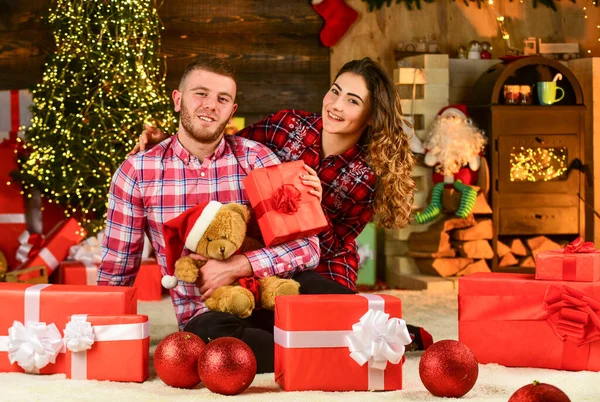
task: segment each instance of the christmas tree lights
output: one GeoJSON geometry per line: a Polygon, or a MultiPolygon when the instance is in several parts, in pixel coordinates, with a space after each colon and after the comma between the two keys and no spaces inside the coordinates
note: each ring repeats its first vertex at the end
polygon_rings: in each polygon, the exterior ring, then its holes
{"type": "Polygon", "coordinates": [[[30,198],[32,189],[40,190],[41,196],[66,207],[66,216],[76,213],[83,216],[82,223],[92,234],[102,228],[105,219],[107,199],[111,178],[117,168],[124,160],[127,153],[135,144],[145,122],[151,123],[163,128],[167,132],[175,132],[175,121],[170,100],[167,95],[158,50],[160,43],[159,32],[162,28],[153,0],[55,0],[46,21],[53,27],[56,49],[46,64],[42,80],[33,92],[32,123],[26,134],[26,150],[29,155],[21,163],[20,177],[25,191],[30,198]]]}

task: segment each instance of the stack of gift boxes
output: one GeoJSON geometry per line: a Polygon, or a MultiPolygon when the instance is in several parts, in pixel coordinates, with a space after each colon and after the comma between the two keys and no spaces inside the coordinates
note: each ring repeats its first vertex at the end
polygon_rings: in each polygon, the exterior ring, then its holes
{"type": "Polygon", "coordinates": [[[600,252],[595,250],[594,245],[579,238],[562,250],[543,251],[536,255],[536,274],[476,273],[459,279],[459,340],[472,349],[480,363],[497,363],[505,366],[544,368],[577,371],[581,370],[600,371],[600,252]]]}

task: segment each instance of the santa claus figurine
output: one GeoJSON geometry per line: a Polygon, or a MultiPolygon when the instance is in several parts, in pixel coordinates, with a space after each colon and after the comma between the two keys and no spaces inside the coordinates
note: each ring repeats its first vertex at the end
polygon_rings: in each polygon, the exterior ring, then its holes
{"type": "Polygon", "coordinates": [[[456,104],[441,109],[434,121],[431,125],[424,144],[426,151],[424,160],[426,165],[436,167],[432,177],[434,185],[430,205],[422,212],[418,212],[415,216],[415,220],[419,223],[426,223],[436,218],[442,211],[441,197],[444,187],[452,187],[461,193],[460,205],[456,212],[457,217],[465,218],[470,214],[475,202],[477,194],[476,190],[469,186],[477,182],[482,153],[487,140],[483,132],[476,127],[467,115],[466,105],[456,104]]]}

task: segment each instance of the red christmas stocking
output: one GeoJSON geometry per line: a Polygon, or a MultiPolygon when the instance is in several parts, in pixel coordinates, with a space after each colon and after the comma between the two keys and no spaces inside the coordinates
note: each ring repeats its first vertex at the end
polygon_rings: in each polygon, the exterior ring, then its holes
{"type": "Polygon", "coordinates": [[[336,44],[339,40],[356,20],[358,17],[358,13],[346,4],[344,0],[312,0],[312,5],[319,15],[323,17],[325,21],[325,25],[320,34],[320,39],[324,46],[330,47],[336,44]]]}

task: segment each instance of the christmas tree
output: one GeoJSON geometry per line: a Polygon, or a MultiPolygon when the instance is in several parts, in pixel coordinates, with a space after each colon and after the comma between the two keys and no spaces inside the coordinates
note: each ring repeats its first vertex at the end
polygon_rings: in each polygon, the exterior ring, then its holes
{"type": "Polygon", "coordinates": [[[136,142],[145,122],[158,125],[168,132],[174,132],[175,122],[170,100],[167,95],[158,51],[159,43],[159,32],[162,28],[153,0],[54,0],[47,21],[53,30],[56,48],[46,64],[42,80],[33,92],[32,123],[26,134],[27,159],[21,161],[20,176],[25,192],[36,189],[45,197],[64,206],[66,215],[75,214],[82,217],[82,223],[93,234],[104,226],[108,191],[112,175],[136,142]]]}

